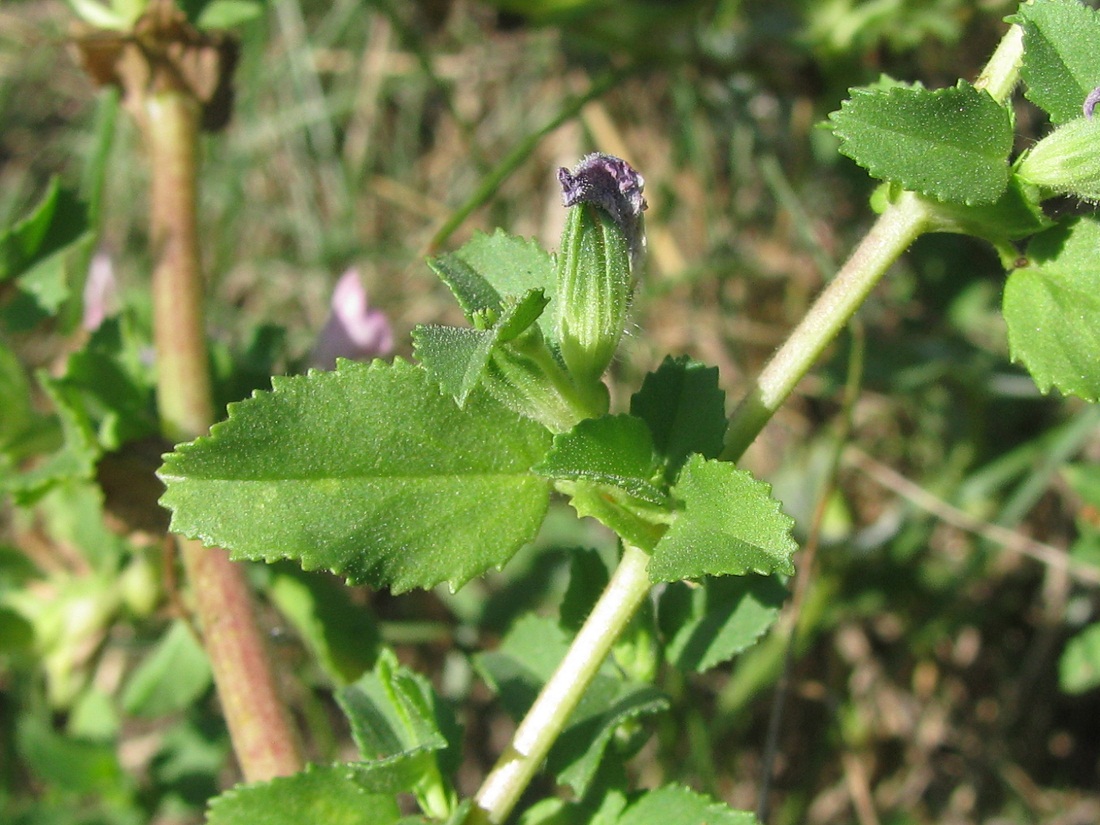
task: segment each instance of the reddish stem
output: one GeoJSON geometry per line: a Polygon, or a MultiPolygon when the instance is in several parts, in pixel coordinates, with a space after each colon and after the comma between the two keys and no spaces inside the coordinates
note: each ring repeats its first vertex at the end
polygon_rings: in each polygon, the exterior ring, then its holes
{"type": "MultiPolygon", "coordinates": [[[[163,92],[146,97],[141,119],[150,156],[151,174],[151,234],[155,263],[153,279],[154,324],[158,366],[158,402],[163,431],[172,441],[189,440],[207,431],[214,420],[203,314],[204,285],[199,255],[196,196],[199,108],[194,98],[180,92],[163,92]]],[[[255,617],[252,597],[241,566],[232,562],[223,549],[201,547],[199,542],[180,538],[180,546],[219,695],[237,758],[246,781],[257,781],[295,773],[303,767],[299,740],[285,703],[280,698],[265,639],[255,617]]]]}

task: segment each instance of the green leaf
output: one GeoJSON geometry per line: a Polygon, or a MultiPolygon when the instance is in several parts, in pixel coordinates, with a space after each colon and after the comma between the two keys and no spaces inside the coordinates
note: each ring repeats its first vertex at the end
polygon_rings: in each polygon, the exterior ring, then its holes
{"type": "MultiPolygon", "coordinates": [[[[606,749],[619,725],[645,714],[655,713],[668,707],[667,701],[653,686],[628,682],[608,663],[603,664],[548,756],[547,768],[559,781],[570,785],[578,797],[582,796],[595,776],[606,749]]],[[[498,651],[479,655],[475,660],[476,668],[499,695],[506,710],[518,720],[528,711],[539,691],[564,657],[571,637],[552,619],[528,615],[519,620],[502,642],[498,651]]]]}
{"type": "Polygon", "coordinates": [[[1052,226],[1054,222],[1042,211],[1035,187],[1027,185],[1014,175],[1004,193],[995,203],[972,206],[932,201],[928,203],[929,231],[970,235],[985,239],[1000,248],[1009,249],[1013,258],[1017,253],[1017,248],[1008,246],[1013,242],[1026,238],[1052,226]]]}
{"type": "Polygon", "coordinates": [[[541,290],[548,301],[554,298],[556,287],[556,271],[550,255],[535,241],[510,235],[498,229],[493,235],[478,233],[458,250],[429,260],[429,265],[451,290],[469,321],[473,322],[476,313],[487,310],[499,313],[503,310],[503,299],[508,296],[522,296],[530,290],[541,290]]]}
{"type": "Polygon", "coordinates": [[[648,572],[653,581],[672,581],[709,575],[740,575],[748,572],[793,574],[794,570],[790,557],[798,547],[790,535],[794,521],[780,511],[779,503],[770,496],[770,485],[754,479],[751,474],[726,462],[708,461],[697,455],[689,459],[671,493],[678,505],[672,524],[654,549],[648,572]]]}
{"type": "Polygon", "coordinates": [[[1059,683],[1062,690],[1070,694],[1081,694],[1100,686],[1100,623],[1093,623],[1078,633],[1069,640],[1059,662],[1059,683]]]}
{"type": "Polygon", "coordinates": [[[91,421],[98,422],[96,428],[98,441],[104,450],[115,450],[128,442],[159,434],[159,424],[157,419],[150,376],[143,374],[135,375],[127,360],[129,356],[118,323],[113,319],[101,325],[84,349],[74,353],[68,359],[61,382],[78,398],[91,421]]]}
{"type": "Polygon", "coordinates": [[[464,405],[471,392],[478,386],[484,374],[493,350],[497,343],[497,334],[492,330],[483,330],[430,325],[416,326],[412,333],[415,355],[443,392],[454,397],[459,406],[464,405]]]}
{"type": "Polygon", "coordinates": [[[117,796],[129,783],[129,779],[119,763],[114,742],[96,742],[73,738],[56,731],[40,718],[23,713],[19,718],[15,741],[19,755],[33,774],[41,781],[70,793],[88,796],[117,796]]]}
{"type": "MultiPolygon", "coordinates": [[[[531,289],[519,299],[505,298],[503,315],[488,329],[469,329],[429,325],[416,327],[413,332],[415,352],[425,368],[445,393],[452,395],[461,407],[485,375],[494,347],[513,340],[529,328],[541,314],[547,303],[541,291],[531,289]]],[[[474,317],[477,321],[486,314],[496,315],[495,310],[485,310],[474,317]]]]}
{"type": "Polygon", "coordinates": [[[86,208],[70,190],[63,188],[57,178],[52,178],[44,196],[27,217],[8,228],[0,232],[0,282],[19,277],[78,240],[88,229],[86,208]]]}
{"type": "Polygon", "coordinates": [[[1026,97],[1047,112],[1056,125],[1081,116],[1084,100],[1095,87],[1100,86],[1100,66],[1096,58],[1096,45],[1100,40],[1100,16],[1097,11],[1074,0],[1044,0],[1033,4],[1021,4],[1017,20],[1023,26],[1025,51],[1021,75],[1026,85],[1026,97]]]}
{"type": "Polygon", "coordinates": [[[1100,400],[1100,271],[1096,251],[1100,246],[1100,223],[1093,219],[1080,219],[1056,227],[1036,237],[1028,247],[1027,264],[1010,273],[1004,294],[1003,307],[1012,359],[1024,364],[1043,393],[1054,387],[1065,394],[1075,395],[1094,402],[1100,400]]]}
{"type": "Polygon", "coordinates": [[[556,435],[551,448],[544,459],[533,470],[554,480],[585,481],[595,485],[613,487],[650,504],[663,505],[667,497],[654,482],[663,475],[655,455],[650,430],[642,419],[629,415],[621,414],[583,420],[569,432],[556,435]]]}
{"type": "Polygon", "coordinates": [[[448,738],[443,731],[444,727],[452,738],[458,735],[454,722],[425,678],[399,665],[393,651],[383,650],[374,669],[337,693],[337,699],[350,723],[353,737],[364,760],[382,758],[420,749],[439,750],[448,747],[448,738]]]}
{"type": "Polygon", "coordinates": [[[273,390],[229,407],[229,419],[213,428],[210,435],[176,448],[159,472],[168,487],[161,503],[173,510],[172,530],[230,549],[236,559],[298,559],[305,570],[327,568],[353,581],[391,587],[396,592],[448,582],[455,588],[492,566],[501,566],[536,533],[548,506],[549,484],[528,469],[545,454],[551,436],[546,429],[479,395],[462,410],[436,389],[423,370],[400,360],[391,365],[342,362],[336,371],[273,379],[273,390]]]}
{"type": "Polygon", "coordinates": [[[427,811],[443,819],[455,805],[454,794],[440,773],[449,774],[458,768],[461,733],[448,707],[439,700],[425,678],[399,665],[392,651],[384,650],[374,670],[365,674],[355,683],[339,691],[337,699],[350,723],[353,737],[365,762],[356,769],[361,779],[370,790],[415,791],[427,811]]]}
{"type": "Polygon", "coordinates": [[[1009,181],[1008,157],[1013,141],[1011,114],[984,91],[959,80],[958,86],[936,90],[898,86],[885,89],[854,89],[839,111],[830,114],[834,132],[841,141],[840,151],[866,169],[874,177],[895,182],[907,189],[941,201],[971,205],[995,203],[1003,194],[1009,181]]]}
{"type": "Polygon", "coordinates": [[[373,665],[379,652],[380,638],[376,622],[367,607],[352,601],[349,589],[327,575],[307,573],[287,564],[274,575],[268,590],[273,601],[294,626],[330,678],[339,685],[351,683],[373,665]]]}
{"type": "Polygon", "coordinates": [[[754,644],[773,624],[787,595],[786,589],[776,577],[749,576],[706,578],[698,587],[681,582],[670,584],[660,597],[658,608],[658,624],[666,640],[665,654],[669,662],[681,669],[702,672],[726,661],[754,644]]]}
{"type": "Polygon", "coordinates": [[[187,708],[200,698],[212,684],[211,670],[204,648],[185,621],[177,620],[163,636],[152,653],[130,676],[123,690],[121,701],[124,711],[135,716],[161,716],[187,708]]]}
{"type": "Polygon", "coordinates": [[[0,490],[8,490],[19,505],[31,504],[61,482],[93,479],[96,462],[102,453],[80,392],[62,382],[41,372],[38,376],[40,384],[55,406],[61,427],[62,444],[48,459],[26,472],[0,478],[0,490]]]}
{"type": "Polygon", "coordinates": [[[645,793],[636,801],[629,805],[615,825],[653,825],[657,823],[664,825],[757,825],[758,821],[752,812],[733,810],[726,805],[682,786],[669,785],[645,793]]]}
{"type": "Polygon", "coordinates": [[[306,823],[323,823],[327,825],[392,825],[402,817],[393,796],[368,793],[357,781],[354,771],[343,765],[326,766],[310,766],[302,773],[269,781],[237,786],[211,801],[206,821],[207,825],[302,825],[306,823]]]}
{"type": "Polygon", "coordinates": [[[656,506],[622,492],[618,488],[585,480],[573,481],[562,480],[555,483],[556,490],[569,497],[571,505],[580,517],[591,517],[597,520],[624,540],[649,552],[655,547],[672,515],[667,505],[656,506]]]}
{"type": "Polygon", "coordinates": [[[727,425],[725,410],[725,393],[718,386],[718,368],[708,367],[685,356],[675,359],[667,356],[658,369],[646,376],[639,391],[632,396],[630,412],[645,421],[651,431],[655,449],[666,465],[666,480],[672,482],[689,456],[697,452],[708,458],[715,458],[720,454],[727,425]]]}
{"type": "MultiPolygon", "coordinates": [[[[57,420],[36,411],[32,403],[31,387],[23,367],[14,351],[0,343],[0,452],[9,454],[14,465],[32,455],[54,449],[60,440],[60,432],[57,420]]],[[[0,489],[7,485],[0,484],[0,489]]]]}

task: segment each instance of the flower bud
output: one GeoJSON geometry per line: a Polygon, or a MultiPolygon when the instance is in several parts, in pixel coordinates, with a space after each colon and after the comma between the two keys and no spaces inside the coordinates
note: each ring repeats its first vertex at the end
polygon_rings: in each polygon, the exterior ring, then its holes
{"type": "Polygon", "coordinates": [[[568,369],[580,384],[598,381],[613,357],[622,335],[645,245],[642,212],[647,206],[642,194],[644,180],[629,164],[617,158],[597,153],[585,157],[572,174],[566,169],[559,170],[564,205],[570,207],[557,261],[557,335],[562,357],[568,369]]]}
{"type": "Polygon", "coordinates": [[[1063,124],[1033,147],[1020,159],[1016,172],[1021,179],[1050,193],[1072,195],[1087,201],[1100,201],[1100,120],[1087,116],[1063,124]]]}

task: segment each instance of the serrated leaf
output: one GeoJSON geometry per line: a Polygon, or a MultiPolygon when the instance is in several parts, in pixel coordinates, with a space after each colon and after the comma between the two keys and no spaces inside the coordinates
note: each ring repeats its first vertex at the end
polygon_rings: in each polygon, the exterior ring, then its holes
{"type": "Polygon", "coordinates": [[[1011,113],[985,92],[959,80],[958,86],[936,90],[900,86],[882,90],[854,89],[839,111],[830,114],[834,132],[841,141],[840,151],[877,178],[892,181],[907,189],[941,201],[971,205],[995,203],[1003,194],[1009,181],[1008,157],[1013,141],[1011,113]]]}
{"type": "Polygon", "coordinates": [[[1043,393],[1053,388],[1092,401],[1100,400],[1100,268],[1095,251],[1100,247],[1100,223],[1093,219],[1080,219],[1059,226],[1036,237],[1028,247],[1028,265],[1012,271],[1005,288],[1003,307],[1012,359],[1023,363],[1043,393]]]}
{"type": "Polygon", "coordinates": [[[681,669],[702,672],[726,661],[754,644],[773,624],[787,595],[786,589],[775,577],[746,576],[707,578],[698,586],[693,587],[681,582],[671,584],[661,595],[658,606],[658,624],[666,639],[665,654],[669,662],[681,669]]]}
{"type": "Polygon", "coordinates": [[[645,793],[638,799],[626,808],[616,825],[703,825],[757,825],[758,821],[753,813],[746,811],[737,811],[724,804],[682,786],[669,785],[645,793]]]}
{"type": "Polygon", "coordinates": [[[454,397],[461,407],[471,392],[477,387],[488,368],[494,347],[513,340],[529,328],[540,316],[547,303],[541,291],[531,290],[518,299],[505,298],[503,313],[490,329],[472,329],[437,326],[419,326],[413,331],[414,349],[417,357],[444,392],[454,397]]]}
{"type": "Polygon", "coordinates": [[[452,396],[460,406],[465,404],[466,400],[479,383],[484,373],[497,340],[495,331],[428,325],[423,325],[415,328],[412,334],[416,356],[444,393],[452,396]]]}
{"type": "Polygon", "coordinates": [[[650,429],[642,419],[629,415],[621,414],[583,420],[570,431],[556,435],[551,448],[544,459],[534,467],[534,471],[553,479],[576,481],[616,488],[638,499],[658,506],[665,503],[667,497],[653,481],[662,473],[656,458],[650,429]]]}
{"type": "Polygon", "coordinates": [[[1035,3],[1021,4],[1018,17],[1024,32],[1024,57],[1021,74],[1026,86],[1025,96],[1047,112],[1056,125],[1082,116],[1083,101],[1095,87],[1100,86],[1100,66],[1096,58],[1096,44],[1100,39],[1100,13],[1075,0],[1045,0],[1035,3]]]}
{"type": "Polygon", "coordinates": [[[273,577],[268,592],[273,601],[294,626],[321,666],[336,684],[343,685],[355,680],[374,664],[379,652],[380,638],[376,622],[369,609],[363,605],[354,603],[347,588],[334,579],[325,575],[301,571],[288,564],[273,577]]]}
{"type": "Polygon", "coordinates": [[[653,549],[663,533],[666,525],[671,519],[671,512],[666,505],[653,505],[605,484],[586,481],[568,481],[562,480],[555,483],[556,490],[569,497],[569,502],[579,516],[595,518],[625,541],[649,552],[653,549]]]}
{"type": "Polygon", "coordinates": [[[358,769],[359,778],[368,789],[378,791],[414,791],[429,813],[443,817],[454,807],[454,794],[444,776],[456,771],[460,760],[458,747],[461,740],[461,732],[449,708],[438,698],[426,678],[399,665],[392,651],[384,649],[374,669],[337,693],[337,699],[351,725],[353,737],[365,761],[358,769]]]}
{"type": "Polygon", "coordinates": [[[708,461],[697,455],[688,460],[671,494],[678,504],[672,523],[653,551],[648,573],[653,581],[673,581],[711,575],[739,575],[750,572],[792,574],[794,569],[790,558],[797,546],[790,534],[794,521],[780,511],[779,503],[770,496],[770,485],[754,479],[751,474],[726,462],[708,461]]]}
{"type": "Polygon", "coordinates": [[[122,693],[122,708],[129,714],[137,716],[159,716],[186,709],[207,691],[212,683],[211,669],[204,648],[186,622],[177,619],[160,640],[153,651],[130,676],[122,693]]]}
{"type": "Polygon", "coordinates": [[[1059,686],[1065,693],[1078,694],[1084,693],[1100,685],[1100,623],[1093,623],[1078,633],[1068,641],[1059,662],[1059,686]]]}
{"type": "Polygon", "coordinates": [[[305,823],[324,823],[328,825],[393,825],[402,816],[393,796],[368,793],[356,780],[354,771],[343,765],[310,766],[303,772],[269,781],[237,786],[211,801],[206,820],[207,825],[301,825],[305,823]]]}
{"type": "Polygon", "coordinates": [[[718,368],[708,367],[685,356],[674,359],[667,356],[658,369],[646,376],[639,391],[632,396],[630,413],[644,420],[651,431],[655,449],[665,462],[667,481],[672,482],[690,454],[699,453],[708,458],[715,458],[720,454],[727,425],[725,410],[725,393],[718,386],[718,368]]]}
{"type": "MultiPolygon", "coordinates": [[[[439,750],[449,745],[438,718],[444,710],[425,678],[399,665],[392,651],[384,650],[373,670],[364,674],[354,683],[338,691],[337,699],[351,726],[353,736],[364,759],[377,759],[420,749],[439,750]]],[[[451,736],[456,735],[453,719],[448,718],[451,736]]]]}
{"type": "Polygon", "coordinates": [[[180,447],[167,457],[160,473],[168,488],[161,502],[173,511],[172,530],[230,549],[235,558],[263,559],[294,558],[306,569],[326,568],[355,581],[390,587],[396,592],[448,582],[455,588],[492,566],[501,566],[536,533],[548,506],[549,484],[528,469],[545,454],[551,437],[544,427],[515,415],[480,393],[462,410],[432,384],[424,370],[399,360],[392,365],[343,362],[336,371],[273,379],[274,390],[230,406],[228,420],[213,427],[210,435],[180,447]]]}
{"type": "MultiPolygon", "coordinates": [[[[628,682],[622,678],[610,664],[604,663],[547,757],[547,768],[561,782],[571,785],[578,797],[582,796],[596,774],[601,759],[617,727],[625,721],[665,709],[668,701],[652,686],[628,682]]],[[[569,637],[553,619],[528,615],[519,620],[503,641],[497,651],[479,655],[474,662],[477,669],[499,695],[506,710],[516,719],[522,718],[545,683],[563,658],[568,647],[569,637]]]]}
{"type": "Polygon", "coordinates": [[[510,235],[498,229],[493,235],[478,233],[458,250],[429,260],[429,265],[451,290],[467,317],[472,323],[475,313],[486,310],[501,312],[504,298],[508,296],[522,296],[530,290],[541,290],[549,302],[554,298],[556,287],[556,274],[552,260],[547,252],[533,240],[510,235]]]}

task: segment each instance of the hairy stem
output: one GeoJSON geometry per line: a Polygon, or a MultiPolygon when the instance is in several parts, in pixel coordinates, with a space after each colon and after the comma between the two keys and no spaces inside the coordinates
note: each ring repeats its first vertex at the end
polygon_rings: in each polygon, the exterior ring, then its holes
{"type": "Polygon", "coordinates": [[[497,825],[505,820],[538,769],[615,642],[648,593],[650,586],[647,570],[649,556],[644,551],[628,545],[610,582],[576,637],[562,662],[544,687],[516,732],[512,742],[483,783],[476,797],[477,806],[467,819],[467,823],[491,823],[497,825]]]}
{"type": "Polygon", "coordinates": [[[826,347],[846,324],[890,266],[927,226],[928,206],[913,193],[903,193],[897,202],[886,209],[838,273],[762,371],[751,390],[734,411],[727,433],[722,459],[735,460],[740,457],[826,347]]]}
{"type": "MultiPolygon", "coordinates": [[[[164,92],[147,97],[141,116],[151,167],[151,234],[155,264],[153,279],[154,322],[158,372],[158,406],[164,434],[173,441],[189,439],[206,432],[214,420],[203,314],[204,287],[199,254],[196,195],[199,109],[193,98],[178,92],[164,92]]],[[[302,766],[299,743],[285,703],[281,701],[263,635],[255,619],[251,595],[241,566],[230,561],[224,549],[204,548],[196,541],[179,539],[180,546],[219,695],[237,758],[246,780],[255,781],[298,772],[302,766]]]]}

